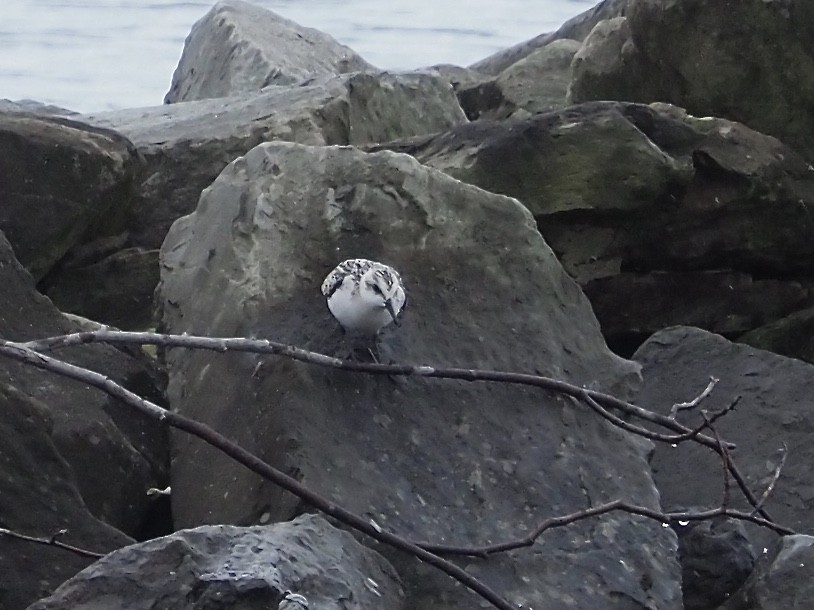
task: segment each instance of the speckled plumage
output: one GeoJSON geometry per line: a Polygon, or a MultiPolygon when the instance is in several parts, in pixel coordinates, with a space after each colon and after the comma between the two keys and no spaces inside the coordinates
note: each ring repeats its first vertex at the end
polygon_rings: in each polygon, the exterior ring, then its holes
{"type": "Polygon", "coordinates": [[[396,322],[406,302],[406,296],[401,278],[398,272],[388,265],[366,259],[348,259],[339,264],[325,279],[321,288],[323,295],[327,297],[329,309],[346,331],[366,335],[376,336],[380,329],[392,322],[396,322]]]}

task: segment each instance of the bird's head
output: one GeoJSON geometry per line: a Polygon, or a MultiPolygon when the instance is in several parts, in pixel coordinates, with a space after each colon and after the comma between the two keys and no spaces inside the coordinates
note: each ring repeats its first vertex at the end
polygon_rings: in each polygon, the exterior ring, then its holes
{"type": "Polygon", "coordinates": [[[363,283],[376,295],[377,300],[381,298],[381,307],[386,308],[395,323],[398,325],[398,316],[405,303],[405,294],[399,277],[390,272],[380,269],[369,269],[362,279],[363,283]]]}

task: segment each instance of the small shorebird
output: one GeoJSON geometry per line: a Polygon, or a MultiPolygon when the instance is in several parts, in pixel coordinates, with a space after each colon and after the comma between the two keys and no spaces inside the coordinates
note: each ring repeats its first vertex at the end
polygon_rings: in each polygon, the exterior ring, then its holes
{"type": "Polygon", "coordinates": [[[388,265],[365,259],[348,259],[339,264],[325,279],[321,288],[323,295],[327,297],[328,308],[347,333],[375,337],[380,330],[392,322],[398,323],[398,318],[406,302],[406,296],[401,278],[398,272],[388,265]]]}

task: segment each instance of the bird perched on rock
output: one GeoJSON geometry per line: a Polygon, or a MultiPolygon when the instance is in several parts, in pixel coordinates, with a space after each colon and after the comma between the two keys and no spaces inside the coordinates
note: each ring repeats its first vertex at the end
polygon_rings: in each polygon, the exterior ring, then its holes
{"type": "Polygon", "coordinates": [[[278,610],[307,610],[309,607],[308,600],[302,595],[289,591],[285,591],[281,600],[278,606],[278,610]]]}
{"type": "Polygon", "coordinates": [[[322,294],[327,297],[328,308],[347,333],[375,337],[380,330],[392,322],[398,323],[398,318],[406,302],[405,290],[399,273],[390,266],[374,261],[359,258],[345,260],[329,273],[321,287],[322,294]]]}

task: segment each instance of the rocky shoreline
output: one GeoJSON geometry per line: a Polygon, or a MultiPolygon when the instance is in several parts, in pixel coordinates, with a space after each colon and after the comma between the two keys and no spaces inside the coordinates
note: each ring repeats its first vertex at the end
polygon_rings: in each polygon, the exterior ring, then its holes
{"type": "MultiPolygon", "coordinates": [[[[604,391],[662,414],[719,380],[703,407],[713,412],[740,397],[737,409],[717,422],[754,490],[766,489],[785,450],[764,508],[794,536],[720,518],[673,529],[619,512],[552,531],[528,549],[458,563],[521,608],[792,608],[807,596],[811,559],[811,392],[814,382],[814,31],[814,7],[801,0],[722,3],[705,0],[607,0],[553,31],[466,67],[442,65],[407,73],[385,73],[327,35],[240,0],[221,0],[193,27],[163,106],[82,115],[33,103],[0,103],[0,274],[0,339],[20,342],[103,325],[178,334],[266,338],[333,355],[342,337],[318,290],[324,274],[343,258],[362,256],[389,262],[406,278],[409,305],[402,326],[380,336],[382,353],[395,362],[533,373],[604,391]]],[[[416,540],[474,543],[512,538],[543,520],[620,497],[657,509],[716,507],[721,501],[720,458],[698,447],[676,449],[626,434],[569,399],[516,387],[353,375],[278,358],[171,350],[156,357],[141,350],[87,344],[58,354],[181,414],[205,422],[304,484],[385,528],[416,540]]],[[[168,431],[87,387],[1,359],[0,527],[46,538],[65,528],[65,542],[111,555],[99,561],[0,535],[0,610],[116,607],[269,608],[287,588],[305,593],[314,608],[473,608],[483,601],[415,559],[346,534],[297,500],[194,439],[168,431]],[[263,548],[262,571],[244,545],[263,548]],[[172,484],[172,499],[145,493],[172,484]],[[188,562],[177,579],[165,575],[178,562],[188,562]]],[[[697,411],[676,416],[691,429],[702,421],[697,411]]]]}

